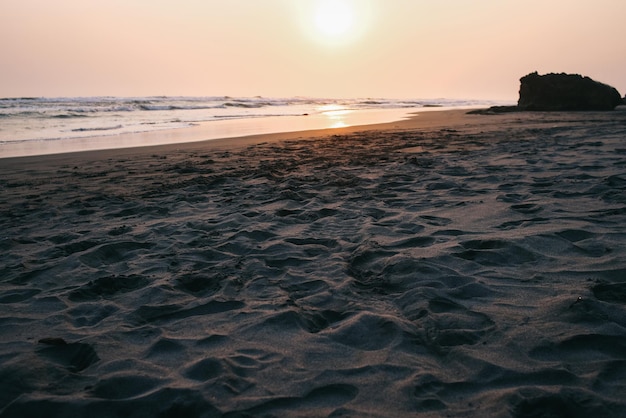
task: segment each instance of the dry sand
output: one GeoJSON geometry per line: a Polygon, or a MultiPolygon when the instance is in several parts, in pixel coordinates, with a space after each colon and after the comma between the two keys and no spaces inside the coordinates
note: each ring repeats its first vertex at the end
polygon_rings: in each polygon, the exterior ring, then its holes
{"type": "Polygon", "coordinates": [[[252,416],[449,417],[624,417],[626,400],[626,110],[603,113],[516,113],[500,115],[467,115],[462,111],[428,113],[406,122],[338,131],[279,135],[161,147],[0,160],[0,417],[245,417],[252,416]]]}

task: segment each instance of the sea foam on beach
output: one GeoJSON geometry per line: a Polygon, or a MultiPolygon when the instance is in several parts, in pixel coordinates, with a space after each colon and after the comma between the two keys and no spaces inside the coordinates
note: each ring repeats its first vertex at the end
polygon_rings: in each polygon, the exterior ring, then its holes
{"type": "Polygon", "coordinates": [[[279,132],[334,128],[349,125],[383,123],[401,119],[410,111],[432,107],[452,107],[487,106],[499,102],[491,101],[434,99],[429,100],[354,99],[235,97],[222,96],[198,97],[159,97],[6,98],[0,100],[0,158],[29,155],[40,155],[89,150],[112,149],[202,140],[279,132]],[[203,125],[205,129],[190,132],[189,128],[203,125]],[[171,135],[146,135],[171,130],[171,135]]]}
{"type": "Polygon", "coordinates": [[[456,124],[440,129],[401,129],[265,143],[235,149],[200,149],[85,158],[0,166],[0,417],[143,417],[348,416],[361,417],[541,417],[621,417],[626,404],[626,112],[609,113],[512,114],[492,116],[468,115],[456,124]]]}

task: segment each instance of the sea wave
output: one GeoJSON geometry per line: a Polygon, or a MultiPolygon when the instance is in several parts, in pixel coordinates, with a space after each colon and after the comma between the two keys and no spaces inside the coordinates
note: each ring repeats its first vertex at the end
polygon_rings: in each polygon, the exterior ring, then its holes
{"type": "Polygon", "coordinates": [[[95,127],[83,128],[77,128],[70,130],[73,132],[83,132],[96,131],[100,131],[115,130],[120,129],[124,126],[122,125],[118,125],[114,126],[95,127]]]}
{"type": "Polygon", "coordinates": [[[88,115],[79,113],[68,113],[64,114],[59,114],[52,117],[55,118],[60,119],[75,118],[82,118],[89,117],[88,115]]]}
{"type": "Polygon", "coordinates": [[[194,97],[176,96],[116,97],[102,96],[96,97],[36,98],[32,97],[0,99],[0,118],[2,122],[0,133],[0,143],[46,140],[108,135],[187,127],[202,122],[269,117],[324,114],[328,109],[349,111],[418,108],[437,106],[453,107],[483,105],[487,107],[504,103],[495,101],[435,99],[389,99],[373,97],[346,99],[299,97],[264,97],[202,96],[194,97]]]}

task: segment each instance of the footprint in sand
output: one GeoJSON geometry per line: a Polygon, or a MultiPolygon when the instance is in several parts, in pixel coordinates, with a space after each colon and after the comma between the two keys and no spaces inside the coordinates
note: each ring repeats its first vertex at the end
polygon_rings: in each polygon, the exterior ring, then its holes
{"type": "Polygon", "coordinates": [[[39,355],[65,367],[70,371],[75,373],[80,372],[100,360],[96,352],[91,345],[84,343],[68,343],[64,340],[60,338],[44,338],[39,340],[40,346],[37,351],[39,355]]]}

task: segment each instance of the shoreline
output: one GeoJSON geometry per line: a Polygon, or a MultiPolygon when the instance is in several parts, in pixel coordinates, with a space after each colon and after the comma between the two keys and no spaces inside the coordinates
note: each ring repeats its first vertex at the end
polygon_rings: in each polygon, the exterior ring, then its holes
{"type": "MultiPolygon", "coordinates": [[[[198,139],[203,137],[202,130],[195,127],[163,131],[154,131],[146,134],[150,137],[168,136],[173,134],[180,138],[189,138],[190,132],[195,139],[169,142],[163,144],[126,147],[19,156],[1,157],[0,163],[4,165],[14,165],[50,162],[62,162],[77,159],[95,160],[149,154],[164,154],[186,150],[194,150],[235,149],[259,143],[301,139],[312,139],[335,135],[345,135],[363,131],[415,129],[431,129],[437,127],[456,126],[460,124],[470,124],[489,125],[488,116],[482,115],[478,116],[466,114],[472,108],[450,109],[442,109],[430,108],[408,113],[406,118],[390,122],[358,125],[343,127],[256,134],[212,139],[198,139]]],[[[123,137],[133,137],[145,135],[144,134],[124,134],[123,137]]]]}
{"type": "MultiPolygon", "coordinates": [[[[313,136],[317,137],[335,134],[343,134],[372,129],[392,129],[396,127],[417,128],[427,128],[431,126],[452,123],[462,114],[477,107],[470,106],[454,108],[426,108],[408,111],[410,109],[394,109],[370,111],[364,110],[355,112],[362,114],[347,120],[351,122],[350,126],[307,129],[297,129],[298,126],[308,126],[309,122],[280,124],[287,118],[294,120],[311,118],[307,116],[281,117],[270,117],[238,122],[250,124],[252,130],[260,128],[254,123],[268,121],[267,126],[261,126],[260,130],[269,130],[269,132],[227,136],[215,136],[215,126],[220,122],[205,122],[193,127],[167,130],[160,130],[142,133],[133,133],[99,137],[79,138],[73,142],[91,141],[95,147],[99,143],[112,141],[120,146],[103,148],[47,152],[42,154],[1,156],[0,161],[15,159],[44,158],[61,158],[74,155],[95,155],[99,153],[126,154],[135,154],[154,149],[157,153],[159,149],[168,150],[198,146],[210,148],[225,148],[231,146],[235,147],[251,143],[313,136]],[[367,120],[367,113],[373,113],[378,115],[388,113],[394,120],[386,122],[359,123],[367,120]],[[449,121],[444,121],[438,114],[449,115],[449,121]],[[287,130],[273,132],[280,126],[287,130]],[[125,143],[138,144],[128,146],[125,143]],[[275,124],[273,120],[281,122],[275,124]]],[[[229,125],[237,125],[237,120],[227,121],[229,125]]],[[[51,140],[50,147],[54,148],[55,142],[51,140]]]]}
{"type": "Polygon", "coordinates": [[[269,116],[249,118],[238,118],[198,122],[189,127],[107,135],[68,138],[57,140],[25,141],[10,142],[1,146],[0,158],[47,155],[92,151],[98,151],[200,142],[258,135],[326,129],[351,126],[370,125],[391,122],[409,117],[412,109],[401,108],[375,109],[327,111],[323,113],[286,116],[269,116]]]}
{"type": "MultiPolygon", "coordinates": [[[[197,139],[202,137],[201,129],[194,140],[153,145],[78,151],[48,154],[7,157],[0,158],[0,165],[9,166],[31,165],[41,163],[70,163],[75,160],[102,160],[120,157],[128,158],[148,154],[164,154],[191,151],[236,149],[256,144],[298,140],[311,140],[336,135],[347,135],[367,131],[387,131],[447,129],[463,128],[464,132],[473,133],[500,129],[505,125],[518,125],[522,123],[532,126],[541,126],[552,120],[557,125],[567,124],[571,120],[575,120],[586,114],[609,118],[613,115],[619,117],[626,114],[626,105],[611,112],[517,112],[494,114],[471,114],[467,112],[473,108],[451,109],[444,110],[431,108],[414,112],[408,113],[407,118],[390,122],[343,127],[245,135],[243,136],[209,139],[197,139]]],[[[188,131],[194,127],[168,131],[150,131],[149,136],[167,135],[173,132],[187,138],[188,131]]],[[[143,134],[126,134],[131,137],[143,134]]]]}

